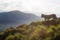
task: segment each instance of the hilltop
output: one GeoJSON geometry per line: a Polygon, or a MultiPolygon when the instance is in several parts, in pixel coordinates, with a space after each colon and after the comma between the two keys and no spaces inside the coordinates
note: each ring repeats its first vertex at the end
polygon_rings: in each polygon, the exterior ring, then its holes
{"type": "Polygon", "coordinates": [[[39,21],[33,22],[29,24],[24,24],[19,26],[15,28],[11,27],[1,32],[0,33],[0,40],[60,40],[60,20],[55,21],[51,20],[52,21],[39,21]]]}

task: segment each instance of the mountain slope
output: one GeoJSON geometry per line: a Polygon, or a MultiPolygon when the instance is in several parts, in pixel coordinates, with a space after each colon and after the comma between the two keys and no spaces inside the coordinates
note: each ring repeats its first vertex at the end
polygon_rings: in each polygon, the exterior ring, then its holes
{"type": "MultiPolygon", "coordinates": [[[[7,25],[11,26],[14,25],[12,26],[19,25],[31,22],[36,20],[40,20],[40,17],[37,16],[33,14],[26,13],[16,10],[13,11],[0,13],[0,26],[4,26],[5,25],[6,26],[7,25]]],[[[5,28],[6,27],[2,27],[1,29],[5,28]]]]}
{"type": "Polygon", "coordinates": [[[0,40],[60,40],[60,23],[59,20],[55,22],[57,24],[57,26],[52,24],[49,26],[45,26],[44,23],[47,23],[47,25],[48,25],[53,22],[52,21],[54,22],[52,19],[51,21],[48,22],[46,21],[43,22],[43,21],[32,22],[31,24],[27,25],[27,24],[23,24],[23,25],[18,26],[16,28],[13,28],[11,27],[3,31],[0,32],[0,40]],[[50,22],[50,23],[49,22],[50,22]],[[57,22],[57,23],[56,22],[57,22]]]}

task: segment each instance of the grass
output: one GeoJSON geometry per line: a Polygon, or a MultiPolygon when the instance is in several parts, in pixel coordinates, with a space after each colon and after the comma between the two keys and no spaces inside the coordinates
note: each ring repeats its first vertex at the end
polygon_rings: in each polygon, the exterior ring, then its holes
{"type": "Polygon", "coordinates": [[[24,24],[25,25],[21,25],[15,28],[11,28],[7,29],[4,31],[0,32],[0,40],[60,40],[60,21],[56,21],[50,20],[52,21],[39,21],[33,22],[28,25],[24,24]]]}

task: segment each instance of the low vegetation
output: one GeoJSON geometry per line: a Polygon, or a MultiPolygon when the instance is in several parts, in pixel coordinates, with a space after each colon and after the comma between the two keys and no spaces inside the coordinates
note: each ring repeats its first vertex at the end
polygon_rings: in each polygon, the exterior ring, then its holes
{"type": "Polygon", "coordinates": [[[5,30],[1,32],[0,33],[0,40],[60,40],[60,20],[55,21],[51,20],[52,21],[44,21],[32,22],[32,23],[28,25],[24,24],[19,26],[15,28],[12,28],[12,27],[5,30]]]}

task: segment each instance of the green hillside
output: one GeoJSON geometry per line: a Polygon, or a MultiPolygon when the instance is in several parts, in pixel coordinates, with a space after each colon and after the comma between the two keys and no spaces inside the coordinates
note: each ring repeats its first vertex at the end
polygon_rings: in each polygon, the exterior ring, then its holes
{"type": "Polygon", "coordinates": [[[33,22],[29,24],[24,24],[19,26],[15,28],[12,28],[12,27],[5,30],[1,32],[0,33],[0,40],[60,40],[60,20],[59,19],[55,21],[54,20],[48,21],[39,21],[33,22]]]}

